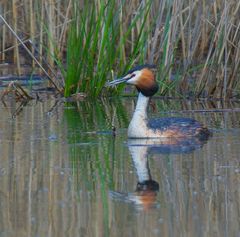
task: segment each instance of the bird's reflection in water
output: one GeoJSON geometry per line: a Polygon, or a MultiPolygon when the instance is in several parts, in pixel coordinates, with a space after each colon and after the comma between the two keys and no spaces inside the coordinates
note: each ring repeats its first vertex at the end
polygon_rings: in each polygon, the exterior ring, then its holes
{"type": "Polygon", "coordinates": [[[128,148],[130,152],[136,172],[138,181],[135,192],[127,193],[115,191],[110,191],[110,196],[112,199],[130,203],[141,209],[147,209],[158,206],[157,196],[159,189],[159,183],[152,178],[148,162],[148,154],[173,154],[190,153],[197,149],[201,148],[205,144],[207,140],[201,139],[194,137],[187,138],[173,138],[151,139],[128,139],[128,148]]]}

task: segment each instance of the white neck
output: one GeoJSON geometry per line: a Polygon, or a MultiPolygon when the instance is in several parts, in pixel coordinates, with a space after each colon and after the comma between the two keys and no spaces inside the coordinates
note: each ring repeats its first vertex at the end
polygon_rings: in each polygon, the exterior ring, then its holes
{"type": "Polygon", "coordinates": [[[147,127],[146,122],[147,124],[147,109],[149,101],[150,98],[145,96],[140,92],[138,96],[137,104],[131,121],[129,125],[128,132],[128,136],[131,137],[135,138],[144,137],[147,127]]]}
{"type": "Polygon", "coordinates": [[[138,116],[140,115],[146,118],[147,118],[147,109],[149,101],[150,98],[145,96],[140,92],[139,93],[137,103],[135,111],[133,115],[133,117],[137,115],[138,116]]]}

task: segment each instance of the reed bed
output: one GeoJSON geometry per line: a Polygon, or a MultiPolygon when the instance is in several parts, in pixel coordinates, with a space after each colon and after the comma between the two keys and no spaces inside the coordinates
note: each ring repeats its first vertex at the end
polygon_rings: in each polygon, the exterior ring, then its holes
{"type": "MultiPolygon", "coordinates": [[[[193,0],[163,0],[159,1],[145,0],[141,1],[133,0],[94,0],[90,1],[62,0],[12,0],[0,2],[0,13],[36,56],[39,61],[49,72],[64,90],[65,97],[77,92],[86,92],[91,95],[98,96],[104,92],[103,87],[106,81],[117,75],[125,73],[132,65],[144,63],[152,63],[158,66],[157,78],[161,86],[160,95],[178,95],[202,97],[219,97],[224,98],[239,96],[239,91],[240,33],[239,28],[240,2],[232,0],[203,1],[193,0]]],[[[0,62],[12,62],[16,64],[16,73],[20,74],[24,73],[23,64],[29,64],[37,73],[41,72],[16,39],[1,20],[0,25],[0,62]]]]}

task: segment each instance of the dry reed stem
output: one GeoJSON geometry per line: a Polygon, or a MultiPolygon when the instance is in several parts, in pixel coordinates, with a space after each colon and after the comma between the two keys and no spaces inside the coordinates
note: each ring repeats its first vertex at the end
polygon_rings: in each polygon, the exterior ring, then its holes
{"type": "MultiPolygon", "coordinates": [[[[20,75],[21,73],[20,61],[19,50],[17,42],[17,40],[14,36],[13,41],[13,43],[15,47],[14,48],[14,52],[13,61],[17,66],[17,74],[20,75]]],[[[17,24],[17,11],[16,0],[12,0],[12,11],[13,15],[12,13],[13,26],[14,32],[17,32],[18,27],[17,24]]]]}
{"type": "MultiPolygon", "coordinates": [[[[3,50],[6,46],[6,27],[4,23],[2,26],[1,24],[2,30],[2,40],[1,45],[3,50]]],[[[4,13],[3,14],[4,18],[5,18],[6,12],[6,2],[3,2],[2,5],[2,11],[0,14],[4,13]]],[[[3,54],[0,54],[1,57],[0,60],[4,61],[5,59],[5,53],[1,53],[3,54]]]]}
{"type": "MultiPolygon", "coordinates": [[[[64,20],[61,31],[59,39],[60,45],[60,52],[64,52],[63,51],[66,46],[66,41],[67,27],[70,17],[70,13],[72,4],[72,0],[69,0],[68,6],[67,7],[66,14],[64,16],[64,20]]],[[[59,24],[61,24],[60,21],[59,24]]]]}
{"type": "Polygon", "coordinates": [[[47,15],[48,23],[48,34],[49,38],[48,43],[48,49],[47,60],[51,68],[55,67],[54,66],[54,62],[53,58],[55,54],[54,49],[54,40],[56,39],[55,34],[56,30],[54,28],[55,23],[54,8],[54,1],[52,0],[49,0],[45,1],[45,7],[47,15]]]}
{"type": "MultiPolygon", "coordinates": [[[[34,13],[33,4],[33,0],[29,0],[29,7],[30,23],[30,38],[31,42],[34,42],[35,28],[35,22],[34,13]]],[[[32,60],[32,65],[33,69],[35,65],[35,61],[33,60],[32,60]]],[[[31,47],[31,51],[34,56],[34,47],[31,47]]]]}
{"type": "Polygon", "coordinates": [[[39,36],[39,59],[40,57],[39,61],[41,65],[42,64],[43,56],[43,44],[44,46],[43,37],[43,29],[44,15],[45,17],[44,10],[44,0],[41,0],[41,7],[40,5],[41,10],[40,13],[41,11],[40,16],[40,26],[39,26],[40,28],[39,33],[40,31],[39,36]]]}
{"type": "Polygon", "coordinates": [[[43,67],[39,62],[37,59],[26,46],[20,38],[10,26],[2,16],[0,14],[0,17],[6,25],[8,28],[12,33],[16,39],[17,40],[21,43],[21,44],[31,57],[38,65],[42,70],[48,78],[49,80],[58,91],[61,92],[61,91],[56,84],[52,79],[45,69],[43,67]]]}
{"type": "MultiPolygon", "coordinates": [[[[44,36],[47,37],[47,32],[43,30],[43,26],[41,29],[42,29],[38,35],[37,33],[34,37],[34,41],[36,41],[38,38],[41,39],[41,37],[44,38],[44,36]]],[[[5,50],[0,51],[0,54],[4,54],[5,53],[13,50],[15,46],[11,46],[4,49],[5,50]]],[[[39,45],[40,43],[39,48],[39,51],[38,49],[39,55],[40,55],[41,49],[43,49],[43,45],[44,45],[43,41],[40,40],[39,42],[40,42],[39,45]]],[[[28,40],[30,39],[25,39],[27,40],[22,40],[22,41],[24,44],[30,41],[28,40]]],[[[64,25],[62,24],[55,27],[56,28],[60,28],[64,25]]],[[[72,21],[71,19],[67,21],[67,25],[68,24],[72,21]]],[[[18,46],[22,45],[20,44],[22,43],[17,43],[18,46]]],[[[43,51],[42,53],[41,55],[43,55],[43,51]]]]}

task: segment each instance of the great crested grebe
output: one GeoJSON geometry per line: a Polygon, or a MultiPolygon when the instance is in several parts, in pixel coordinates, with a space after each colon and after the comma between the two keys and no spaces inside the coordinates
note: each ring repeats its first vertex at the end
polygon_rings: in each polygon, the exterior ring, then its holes
{"type": "Polygon", "coordinates": [[[179,137],[190,137],[197,136],[204,139],[208,138],[210,134],[209,130],[196,120],[190,118],[170,117],[166,118],[148,119],[147,114],[147,110],[150,98],[157,92],[159,87],[155,79],[154,74],[152,70],[156,66],[147,64],[145,65],[138,66],[128,71],[126,75],[121,78],[114,80],[110,82],[107,82],[106,86],[114,86],[121,83],[125,83],[135,85],[139,93],[136,108],[134,112],[133,116],[128,128],[128,138],[150,138],[179,137]]]}

